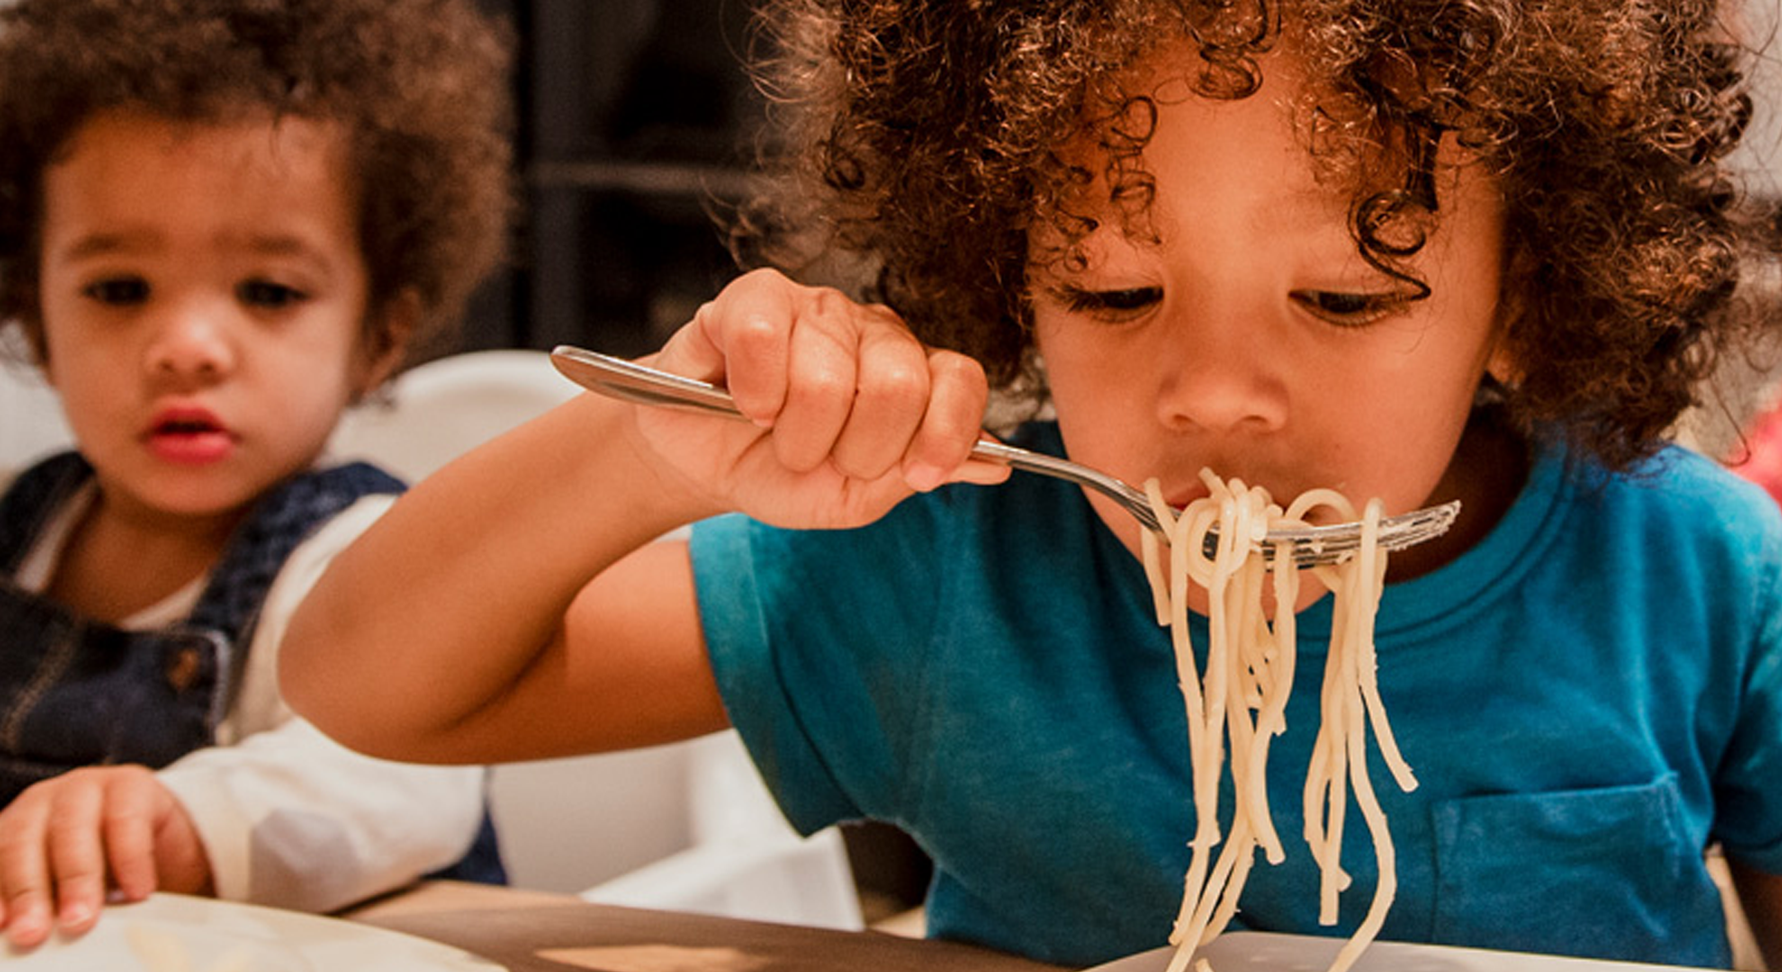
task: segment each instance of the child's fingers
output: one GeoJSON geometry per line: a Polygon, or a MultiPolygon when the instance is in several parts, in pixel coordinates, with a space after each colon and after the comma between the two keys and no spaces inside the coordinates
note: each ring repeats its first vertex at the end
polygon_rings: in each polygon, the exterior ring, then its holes
{"type": "MultiPolygon", "coordinates": [[[[854,406],[861,365],[859,358],[864,315],[861,308],[848,302],[825,299],[818,293],[802,307],[789,341],[784,404],[773,423],[773,449],[781,464],[795,472],[810,472],[827,462],[854,406]]],[[[740,381],[745,373],[739,368],[734,377],[740,381]]]]}
{"type": "Polygon", "coordinates": [[[743,286],[726,290],[722,314],[715,318],[715,329],[709,333],[724,357],[725,382],[740,411],[762,428],[776,427],[780,414],[786,406],[794,337],[804,314],[803,307],[813,303],[821,306],[823,295],[807,293],[785,279],[774,276],[751,275],[738,282],[743,286]]]}
{"type": "Polygon", "coordinates": [[[25,948],[34,946],[47,939],[52,927],[49,868],[45,850],[45,830],[49,816],[48,800],[37,798],[27,789],[0,816],[0,926],[14,945],[25,948]]]}
{"type": "Polygon", "coordinates": [[[890,318],[865,328],[860,335],[857,374],[850,412],[832,451],[831,462],[843,474],[859,480],[875,480],[898,468],[930,405],[931,378],[927,352],[901,324],[890,318]]]}
{"type": "Polygon", "coordinates": [[[925,415],[902,460],[903,479],[913,489],[924,492],[953,479],[992,484],[1007,478],[1007,468],[966,464],[973,446],[980,436],[988,398],[988,386],[982,367],[975,360],[954,352],[938,350],[929,352],[927,359],[931,388],[925,415]]]}
{"type": "Polygon", "coordinates": [[[102,781],[90,777],[95,771],[77,770],[56,781],[65,785],[56,788],[47,835],[47,855],[55,890],[56,922],[66,930],[77,933],[85,931],[96,921],[104,898],[106,874],[102,821],[105,813],[106,792],[102,781]]]}
{"type": "Polygon", "coordinates": [[[653,363],[667,371],[723,382],[743,414],[773,432],[771,446],[778,465],[801,474],[828,465],[850,479],[871,481],[897,470],[909,484],[928,489],[950,479],[997,481],[1005,474],[999,469],[963,468],[982,419],[988,389],[980,366],[958,354],[931,354],[888,307],[856,303],[834,289],[801,286],[773,272],[757,271],[734,281],[666,344],[653,363]]]}
{"type": "Polygon", "coordinates": [[[700,307],[689,326],[679,329],[656,357],[654,365],[674,373],[719,382],[727,386],[740,411],[761,427],[771,427],[784,404],[790,340],[802,301],[810,299],[805,289],[769,271],[755,271],[730,283],[715,299],[700,307]]]}
{"type": "MultiPolygon", "coordinates": [[[[141,900],[157,889],[157,851],[156,830],[165,814],[169,798],[165,789],[149,770],[139,767],[125,767],[111,780],[103,812],[103,848],[111,879],[126,900],[141,900]]],[[[83,891],[103,895],[104,886],[102,881],[91,888],[83,886],[83,891]]],[[[63,901],[66,908],[67,896],[64,892],[63,901]]]]}

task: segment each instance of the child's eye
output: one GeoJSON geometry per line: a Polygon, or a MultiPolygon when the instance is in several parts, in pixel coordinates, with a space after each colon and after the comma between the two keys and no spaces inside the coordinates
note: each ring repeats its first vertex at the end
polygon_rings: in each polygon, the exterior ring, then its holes
{"type": "Polygon", "coordinates": [[[268,281],[253,280],[244,282],[237,287],[238,299],[247,304],[270,309],[277,309],[287,307],[304,299],[304,294],[295,288],[268,281]]]}
{"type": "Polygon", "coordinates": [[[81,293],[86,297],[103,304],[114,306],[124,306],[140,304],[147,299],[150,289],[147,281],[134,277],[122,277],[99,280],[82,287],[81,293]]]}
{"type": "Polygon", "coordinates": [[[1054,291],[1054,297],[1070,311],[1106,319],[1120,320],[1135,316],[1158,304],[1162,298],[1162,289],[1158,287],[1143,287],[1107,290],[1086,290],[1071,286],[1063,286],[1054,291]]]}
{"type": "Polygon", "coordinates": [[[1291,293],[1291,298],[1316,316],[1330,323],[1345,327],[1360,327],[1374,322],[1393,313],[1409,301],[1406,295],[1394,293],[1353,293],[1311,290],[1299,290],[1291,293]]]}

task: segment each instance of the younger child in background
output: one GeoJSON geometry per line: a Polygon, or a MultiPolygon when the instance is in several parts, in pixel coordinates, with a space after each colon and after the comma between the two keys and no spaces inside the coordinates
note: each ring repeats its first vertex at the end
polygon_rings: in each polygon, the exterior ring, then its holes
{"type": "Polygon", "coordinates": [[[335,909],[461,861],[464,875],[500,880],[479,769],[408,766],[372,760],[339,747],[288,711],[277,691],[274,665],[289,616],[332,557],[392,503],[402,484],[367,464],[330,465],[322,451],[344,409],[378,388],[416,344],[440,332],[499,259],[510,205],[509,36],[469,0],[22,0],[0,9],[0,319],[16,324],[63,407],[78,447],[22,472],[0,501],[0,929],[19,947],[92,926],[109,892],[133,900],[159,889],[314,910],[335,909]]]}
{"type": "MultiPolygon", "coordinates": [[[[1398,887],[1381,938],[1705,966],[1731,960],[1721,898],[1705,858],[1721,847],[1773,966],[1782,963],[1782,515],[1761,492],[1664,438],[1716,363],[1761,327],[1734,294],[1760,227],[1724,160],[1750,118],[1732,1],[1451,0],[780,0],[768,4],[781,69],[771,78],[801,180],[746,226],[781,268],[861,266],[871,279],[850,296],[760,269],[730,284],[652,358],[661,369],[727,385],[750,423],[583,396],[430,477],[342,555],[295,618],[281,664],[292,705],[349,744],[386,757],[482,762],[642,745],[736,725],[789,818],[803,830],[864,816],[903,826],[934,859],[928,932],[1081,966],[1159,945],[1171,931],[1196,830],[1187,727],[1169,635],[1156,626],[1133,519],[1099,494],[970,460],[991,387],[1053,406],[1013,437],[1137,484],[1153,478],[1177,507],[1208,495],[1202,468],[1290,498],[1326,486],[1397,513],[1458,498],[1462,511],[1449,534],[1391,556],[1376,631],[1379,692],[1418,787],[1375,786],[1396,846],[1398,887]],[[689,522],[689,541],[650,542],[689,522]]],[[[1350,880],[1332,927],[1320,924],[1319,865],[1299,834],[1333,610],[1325,597],[1300,611],[1296,685],[1269,759],[1268,800],[1287,858],[1251,869],[1233,925],[1258,930],[1347,935],[1363,920],[1379,875],[1365,827],[1346,829],[1340,860],[1350,880]]],[[[1205,672],[1206,618],[1191,623],[1205,672]]]]}

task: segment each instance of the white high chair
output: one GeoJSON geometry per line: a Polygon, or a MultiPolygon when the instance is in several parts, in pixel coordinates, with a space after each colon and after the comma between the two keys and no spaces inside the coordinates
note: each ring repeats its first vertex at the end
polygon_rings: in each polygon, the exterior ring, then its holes
{"type": "MultiPolygon", "coordinates": [[[[491,774],[491,805],[510,877],[517,886],[576,892],[591,901],[855,930],[864,924],[843,840],[834,827],[805,839],[795,832],[774,803],[733,730],[684,743],[617,753],[496,766],[491,774]]],[[[468,449],[576,395],[580,389],[557,373],[543,351],[504,350],[465,353],[422,364],[399,376],[389,389],[389,404],[372,403],[347,415],[329,447],[337,458],[366,458],[413,483],[468,449]]]]}
{"type": "MultiPolygon", "coordinates": [[[[22,351],[14,347],[15,341],[7,339],[0,351],[0,481],[4,483],[38,459],[71,446],[73,437],[64,417],[58,397],[35,368],[26,363],[22,351]]],[[[7,331],[8,339],[17,332],[7,331]]]]}

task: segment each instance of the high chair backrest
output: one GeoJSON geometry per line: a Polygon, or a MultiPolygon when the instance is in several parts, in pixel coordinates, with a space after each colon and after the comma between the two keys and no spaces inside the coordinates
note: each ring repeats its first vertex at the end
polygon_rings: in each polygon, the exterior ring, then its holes
{"type": "Polygon", "coordinates": [[[339,459],[365,458],[413,483],[464,452],[577,395],[580,389],[557,373],[544,352],[525,350],[490,350],[458,354],[423,363],[398,376],[380,397],[346,413],[329,447],[339,459]]]}
{"type": "Polygon", "coordinates": [[[63,414],[59,400],[37,369],[26,363],[9,348],[0,357],[0,485],[44,455],[70,448],[74,440],[63,414]]]}

